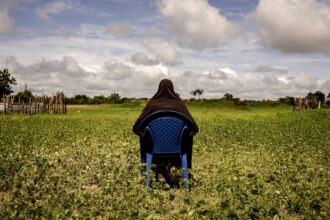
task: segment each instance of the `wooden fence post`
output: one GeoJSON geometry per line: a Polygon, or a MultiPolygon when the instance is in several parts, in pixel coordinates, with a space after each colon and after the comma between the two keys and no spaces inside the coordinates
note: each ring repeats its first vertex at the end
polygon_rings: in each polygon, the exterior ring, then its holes
{"type": "Polygon", "coordinates": [[[0,108],[1,106],[0,112],[3,108],[3,114],[7,114],[11,112],[16,114],[16,110],[18,115],[23,114],[30,114],[30,115],[38,113],[59,114],[67,113],[65,97],[63,91],[59,92],[53,93],[53,96],[48,97],[44,95],[40,97],[31,98],[31,96],[28,101],[23,99],[19,96],[17,101],[15,102],[15,95],[9,96],[11,95],[5,96],[3,93],[2,100],[0,96],[0,108]]]}

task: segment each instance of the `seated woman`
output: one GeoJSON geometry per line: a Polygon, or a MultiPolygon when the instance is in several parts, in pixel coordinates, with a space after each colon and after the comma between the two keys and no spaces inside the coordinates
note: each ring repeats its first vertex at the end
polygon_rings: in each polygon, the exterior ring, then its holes
{"type": "MultiPolygon", "coordinates": [[[[141,150],[140,148],[141,156],[141,163],[146,163],[146,148],[152,144],[149,136],[143,136],[143,129],[139,125],[146,117],[155,112],[163,110],[170,110],[178,112],[184,115],[191,123],[189,128],[190,134],[190,138],[186,138],[184,141],[187,148],[188,164],[188,168],[191,168],[192,142],[192,135],[198,132],[198,126],[189,112],[186,106],[177,93],[175,93],[172,81],[168,79],[163,79],[159,84],[158,90],[154,96],[150,100],[135,123],[133,127],[133,132],[141,136],[140,141],[141,150]]],[[[154,158],[153,163],[157,165],[157,169],[156,172],[162,173],[165,178],[165,180],[168,173],[164,168],[167,169],[163,166],[165,163],[166,167],[169,164],[176,166],[180,166],[180,161],[176,160],[168,161],[167,157],[165,162],[163,158],[154,158]]]]}

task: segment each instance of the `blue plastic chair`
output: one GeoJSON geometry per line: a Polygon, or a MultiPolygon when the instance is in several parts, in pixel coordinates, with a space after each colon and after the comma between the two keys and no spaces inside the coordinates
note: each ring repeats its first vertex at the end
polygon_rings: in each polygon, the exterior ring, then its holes
{"type": "Polygon", "coordinates": [[[179,156],[181,160],[182,170],[184,181],[184,185],[187,190],[188,188],[188,174],[187,153],[182,150],[182,140],[183,136],[188,129],[187,125],[184,120],[183,120],[178,117],[172,116],[164,116],[156,118],[150,121],[146,126],[144,132],[149,132],[152,140],[153,146],[151,151],[147,151],[146,156],[147,168],[146,181],[147,187],[151,186],[150,176],[151,172],[152,161],[154,156],[179,156]]]}

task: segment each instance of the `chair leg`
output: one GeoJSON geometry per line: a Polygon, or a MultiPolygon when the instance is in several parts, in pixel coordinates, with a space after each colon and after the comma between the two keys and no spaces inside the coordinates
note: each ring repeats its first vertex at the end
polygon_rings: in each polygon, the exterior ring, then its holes
{"type": "Polygon", "coordinates": [[[148,153],[146,153],[147,164],[146,175],[146,183],[147,187],[151,187],[151,183],[150,178],[151,173],[152,159],[152,154],[148,153]]]}
{"type": "Polygon", "coordinates": [[[181,158],[182,170],[184,181],[184,186],[187,190],[189,189],[188,182],[189,177],[188,174],[188,168],[187,155],[186,153],[182,155],[181,158]]]}
{"type": "Polygon", "coordinates": [[[146,152],[143,157],[141,153],[141,167],[140,171],[142,176],[145,177],[146,175],[146,152]]]}

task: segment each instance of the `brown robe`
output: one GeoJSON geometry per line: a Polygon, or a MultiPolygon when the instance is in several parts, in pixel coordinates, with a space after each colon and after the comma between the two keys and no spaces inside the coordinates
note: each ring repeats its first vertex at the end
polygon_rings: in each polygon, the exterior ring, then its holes
{"type": "Polygon", "coordinates": [[[135,123],[133,127],[133,132],[137,134],[141,134],[143,132],[141,127],[139,126],[143,119],[153,113],[158,111],[165,110],[169,110],[176,111],[183,114],[187,117],[191,123],[191,127],[189,127],[190,133],[194,134],[198,132],[198,127],[183,101],[181,99],[178,94],[175,93],[172,81],[168,79],[164,79],[160,82],[158,90],[154,96],[150,100],[144,109],[135,123]]]}

